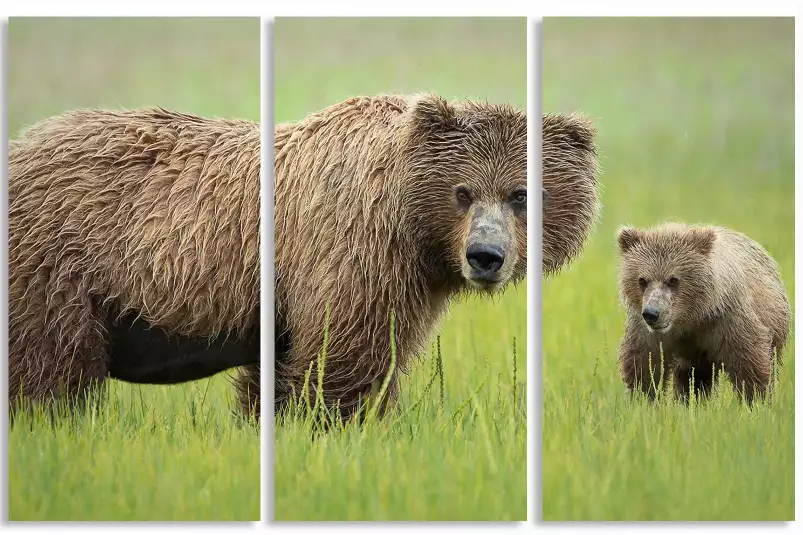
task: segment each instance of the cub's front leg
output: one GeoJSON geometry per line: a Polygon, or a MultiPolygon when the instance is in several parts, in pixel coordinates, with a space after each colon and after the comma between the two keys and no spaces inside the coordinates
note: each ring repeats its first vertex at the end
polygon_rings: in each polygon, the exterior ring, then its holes
{"type": "Polygon", "coordinates": [[[647,395],[650,401],[654,400],[659,392],[666,388],[668,376],[668,360],[666,356],[662,358],[659,344],[640,331],[643,327],[630,318],[619,346],[619,353],[618,357],[621,377],[631,394],[637,390],[647,395]]]}

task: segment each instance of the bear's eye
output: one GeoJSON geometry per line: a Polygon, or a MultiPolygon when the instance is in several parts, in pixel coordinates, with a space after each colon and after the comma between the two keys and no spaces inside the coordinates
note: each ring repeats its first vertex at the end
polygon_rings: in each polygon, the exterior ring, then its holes
{"type": "Polygon", "coordinates": [[[678,285],[679,281],[676,277],[673,276],[668,279],[667,283],[669,287],[675,287],[678,285]]]}
{"type": "Polygon", "coordinates": [[[638,283],[642,290],[646,288],[648,283],[646,279],[642,277],[641,276],[638,280],[638,283]]]}
{"type": "Polygon", "coordinates": [[[462,204],[470,204],[472,201],[472,196],[470,191],[467,187],[463,186],[457,186],[455,189],[455,195],[457,200],[462,204]]]}
{"type": "Polygon", "coordinates": [[[510,201],[515,204],[523,205],[526,204],[527,198],[527,194],[526,190],[517,190],[512,192],[510,196],[510,201]]]}

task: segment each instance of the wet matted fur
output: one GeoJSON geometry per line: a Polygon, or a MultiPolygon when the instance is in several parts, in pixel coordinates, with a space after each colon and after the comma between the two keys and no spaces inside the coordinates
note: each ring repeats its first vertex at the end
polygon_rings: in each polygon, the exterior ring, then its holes
{"type": "Polygon", "coordinates": [[[144,382],[177,382],[199,378],[236,364],[259,363],[259,281],[260,133],[258,124],[241,120],[209,119],[157,108],[129,111],[77,110],[39,122],[9,144],[9,397],[46,401],[60,397],[75,398],[109,375],[144,382]]]}
{"type": "Polygon", "coordinates": [[[438,320],[454,297],[471,292],[485,293],[523,279],[526,273],[527,234],[526,227],[526,115],[510,106],[468,101],[449,102],[435,95],[402,96],[382,95],[347,99],[294,123],[275,126],[275,235],[276,303],[276,408],[279,412],[292,394],[302,393],[305,372],[311,368],[310,397],[316,394],[317,361],[323,346],[325,310],[331,306],[322,395],[328,408],[339,402],[341,418],[350,418],[374,385],[390,373],[390,310],[394,310],[397,363],[381,413],[396,399],[398,374],[407,370],[412,356],[420,354],[438,320]],[[482,289],[472,282],[466,260],[472,240],[495,240],[504,245],[505,259],[496,282],[482,289]]]}
{"type": "Polygon", "coordinates": [[[543,273],[547,276],[554,275],[580,255],[590,234],[598,220],[602,208],[599,197],[597,149],[594,140],[596,132],[589,118],[579,114],[544,114],[542,121],[542,181],[544,202],[542,227],[543,273]]]}

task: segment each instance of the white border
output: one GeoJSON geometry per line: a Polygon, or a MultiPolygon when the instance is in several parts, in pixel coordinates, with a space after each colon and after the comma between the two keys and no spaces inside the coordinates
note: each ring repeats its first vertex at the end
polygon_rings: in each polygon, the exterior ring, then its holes
{"type": "Polygon", "coordinates": [[[260,21],[260,45],[262,53],[260,57],[261,81],[260,93],[261,153],[260,178],[261,218],[260,240],[261,260],[261,325],[260,348],[261,371],[260,396],[260,432],[261,436],[260,457],[261,480],[260,489],[260,519],[270,518],[272,509],[273,481],[273,403],[269,403],[270,414],[265,415],[263,401],[273,399],[272,393],[269,398],[264,393],[273,391],[273,367],[267,364],[273,361],[273,355],[268,355],[266,348],[274,347],[272,336],[274,329],[274,307],[264,305],[274,303],[273,278],[273,262],[269,261],[273,256],[274,247],[273,204],[273,166],[269,164],[273,159],[273,128],[265,128],[264,125],[273,125],[273,72],[272,35],[266,31],[267,23],[263,17],[260,21]]]}
{"type": "MultiPolygon", "coordinates": [[[[529,521],[541,518],[541,473],[542,459],[541,452],[542,440],[541,430],[542,414],[541,381],[542,357],[541,353],[542,257],[541,232],[542,222],[542,195],[535,193],[528,197],[537,201],[528,205],[528,258],[527,291],[527,421],[527,494],[528,498],[527,517],[529,521]]],[[[527,107],[528,129],[527,143],[528,147],[528,191],[537,192],[541,190],[541,113],[542,103],[540,87],[541,76],[540,19],[527,18],[527,107]]]]}
{"type": "MultiPolygon", "coordinates": [[[[0,329],[1,337],[0,348],[8,348],[8,283],[8,248],[8,187],[2,187],[2,215],[2,233],[3,237],[2,258],[0,262],[3,282],[0,303],[3,310],[0,329]]],[[[6,404],[0,411],[0,424],[2,432],[2,452],[3,458],[0,464],[0,475],[3,484],[2,509],[2,518],[5,523],[9,513],[8,486],[8,441],[9,421],[7,407],[8,382],[5,373],[0,384],[0,395],[6,404]]],[[[2,65],[2,90],[3,94],[2,105],[2,135],[3,139],[2,148],[2,161],[1,165],[5,184],[8,166],[8,145],[6,141],[9,137],[7,113],[8,105],[8,94],[6,81],[8,77],[8,57],[5,52],[8,47],[8,21],[3,19],[2,30],[2,42],[4,52],[0,61],[2,65]]],[[[3,369],[8,371],[8,351],[3,351],[3,369]]]]}
{"type": "Polygon", "coordinates": [[[282,16],[313,16],[317,17],[340,16],[526,16],[532,19],[553,16],[790,16],[800,12],[799,2],[791,0],[763,0],[759,6],[736,2],[719,2],[696,0],[678,0],[664,4],[619,0],[575,0],[571,3],[554,0],[543,0],[537,3],[520,0],[496,0],[492,2],[476,2],[411,0],[401,3],[384,3],[367,0],[354,0],[340,4],[326,0],[297,0],[280,3],[265,3],[254,0],[200,1],[185,4],[173,3],[157,0],[139,0],[135,3],[120,3],[93,1],[60,2],[56,0],[38,1],[31,0],[3,7],[4,16],[139,16],[143,17],[162,16],[192,16],[225,17],[259,16],[264,19],[282,16]]]}
{"type": "MultiPolygon", "coordinates": [[[[801,291],[799,286],[801,270],[799,254],[800,250],[799,246],[800,240],[803,235],[802,230],[800,212],[801,207],[800,198],[801,174],[800,155],[801,140],[800,131],[802,114],[799,102],[801,87],[801,80],[800,61],[803,54],[803,29],[801,29],[800,18],[796,16],[795,21],[795,270],[795,304],[800,303],[801,291]]],[[[797,387],[802,384],[803,367],[796,363],[795,373],[795,517],[801,510],[801,490],[797,483],[801,481],[801,461],[798,446],[802,443],[797,439],[800,435],[800,429],[801,397],[797,387]]],[[[801,319],[796,313],[794,319],[795,333],[800,332],[801,319]]],[[[800,14],[800,5],[798,9],[796,14],[800,14]]]]}
{"type": "MultiPolygon", "coordinates": [[[[677,1],[664,5],[618,1],[576,1],[570,7],[564,2],[518,2],[499,0],[487,3],[443,3],[409,0],[403,4],[354,1],[340,6],[326,0],[275,4],[252,1],[199,2],[183,5],[161,1],[140,0],[135,3],[71,2],[28,2],[2,8],[10,16],[262,16],[263,31],[271,28],[273,16],[307,15],[322,16],[410,16],[528,16],[528,104],[529,122],[528,145],[534,162],[539,154],[540,123],[537,119],[540,106],[540,81],[540,50],[534,30],[541,17],[562,15],[587,16],[706,16],[787,16],[801,13],[798,2],[762,2],[760,8],[740,3],[706,3],[699,1],[677,1]]],[[[564,529],[577,532],[586,527],[601,529],[630,529],[634,524],[536,524],[540,514],[540,436],[541,389],[540,374],[540,262],[532,261],[528,268],[528,329],[527,356],[531,364],[528,368],[528,497],[528,523],[512,523],[511,528],[532,531],[564,529]]],[[[272,198],[272,139],[272,33],[263,32],[261,43],[263,53],[262,64],[261,116],[263,125],[263,177],[271,177],[262,184],[262,250],[263,318],[267,328],[262,332],[263,391],[272,391],[271,368],[273,344],[267,343],[272,325],[272,198]]],[[[272,510],[272,403],[268,403],[262,425],[262,523],[201,523],[150,524],[130,523],[34,523],[2,526],[45,533],[57,528],[72,530],[98,528],[108,530],[203,530],[226,526],[233,529],[312,530],[320,526],[269,524],[272,510]]],[[[635,523],[641,529],[698,530],[766,530],[761,524],[732,523],[728,525],[683,523],[676,527],[668,523],[635,523]]],[[[408,527],[418,531],[441,530],[506,529],[497,525],[437,525],[408,527]]],[[[795,277],[799,281],[798,238],[801,234],[801,222],[797,216],[800,170],[795,166],[795,230],[796,234],[795,277]]],[[[534,261],[540,251],[539,219],[531,212],[529,255],[534,261]]],[[[7,418],[4,410],[0,422],[3,427],[2,489],[7,496],[7,418]]],[[[7,285],[3,284],[0,298],[3,308],[2,348],[7,346],[7,285]]],[[[795,89],[799,92],[800,27],[796,24],[795,89]]],[[[535,188],[540,180],[539,167],[528,164],[528,185],[535,188]]],[[[3,83],[2,129],[7,140],[7,94],[3,83]]],[[[358,525],[345,522],[345,526],[327,524],[327,530],[352,530],[358,525]]],[[[795,134],[798,139],[801,111],[795,106],[795,134]]],[[[3,143],[2,173],[7,174],[7,145],[3,143]]],[[[367,529],[383,531],[387,523],[368,523],[367,529]]],[[[2,81],[7,81],[7,57],[3,54],[2,81]]],[[[7,211],[3,210],[3,235],[7,242],[7,211]]],[[[6,251],[3,247],[2,275],[7,278],[6,251]]],[[[796,522],[791,522],[774,528],[797,529],[796,522]]],[[[7,23],[4,19],[2,41],[7,46],[7,23]]],[[[3,520],[7,521],[7,499],[3,496],[3,520]]],[[[803,371],[797,368],[795,380],[798,385],[803,371]]],[[[796,482],[800,464],[796,448],[796,482]]],[[[800,414],[799,396],[796,396],[796,414],[800,414]]],[[[3,187],[3,202],[7,203],[7,192],[3,187]]],[[[797,492],[796,511],[802,500],[797,492]]],[[[799,301],[801,292],[795,291],[795,302],[799,301]]],[[[799,427],[796,420],[796,447],[799,427]]],[[[3,397],[6,385],[3,379],[3,397]]],[[[796,331],[799,324],[795,316],[796,331]]]]}

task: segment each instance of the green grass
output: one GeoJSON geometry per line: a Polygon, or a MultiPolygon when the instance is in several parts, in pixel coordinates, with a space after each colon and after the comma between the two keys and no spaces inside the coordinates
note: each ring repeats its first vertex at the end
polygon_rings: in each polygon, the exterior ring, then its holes
{"type": "MultiPolygon", "coordinates": [[[[259,520],[260,446],[258,428],[240,425],[234,413],[231,379],[223,373],[211,379],[177,386],[137,386],[110,380],[109,398],[98,410],[58,419],[53,427],[41,416],[14,426],[9,432],[9,520],[259,520]]],[[[76,107],[134,107],[155,105],[207,116],[240,117],[259,121],[260,31],[258,19],[125,19],[11,19],[9,25],[9,132],[14,137],[22,126],[76,107]]]]}
{"type": "Polygon", "coordinates": [[[724,388],[709,402],[689,409],[668,400],[656,406],[627,401],[617,367],[616,350],[624,325],[624,313],[618,301],[615,231],[620,224],[651,225],[667,219],[723,224],[744,232],[765,246],[778,261],[791,300],[794,296],[794,36],[792,20],[575,19],[546,18],[543,24],[543,108],[545,112],[583,111],[597,120],[604,190],[602,219],[581,259],[571,269],[545,283],[543,303],[543,519],[548,520],[794,520],[794,338],[790,340],[773,405],[749,410],[736,402],[730,387],[724,388]]]}
{"type": "MultiPolygon", "coordinates": [[[[309,422],[301,418],[276,423],[274,450],[275,520],[526,520],[526,285],[522,284],[492,301],[471,300],[455,304],[439,330],[443,373],[437,374],[436,352],[423,356],[401,385],[400,409],[396,416],[359,429],[336,430],[311,442],[309,422]],[[513,350],[514,338],[517,345],[515,380],[513,350]]],[[[307,114],[354,95],[435,91],[448,98],[477,98],[508,102],[526,109],[526,27],[524,19],[469,20],[425,19],[360,19],[302,20],[276,19],[274,33],[275,59],[275,120],[281,122],[301,119],[307,114]]]]}

